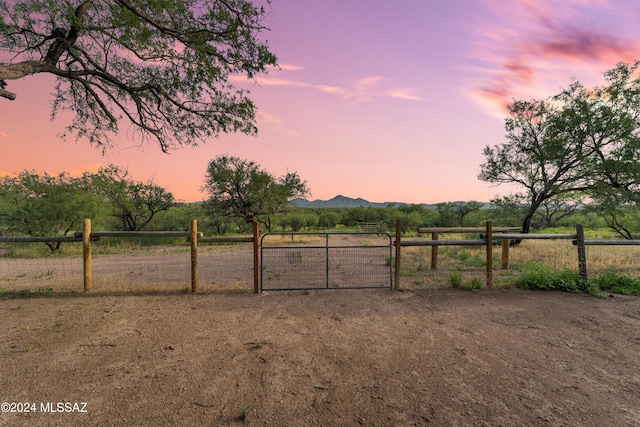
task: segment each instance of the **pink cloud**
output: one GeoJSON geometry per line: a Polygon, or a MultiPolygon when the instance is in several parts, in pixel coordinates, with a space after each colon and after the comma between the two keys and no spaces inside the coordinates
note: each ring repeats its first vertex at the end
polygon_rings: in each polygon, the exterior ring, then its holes
{"type": "Polygon", "coordinates": [[[504,117],[508,105],[516,98],[543,98],[557,93],[561,87],[567,86],[574,77],[586,84],[591,85],[602,83],[604,72],[619,62],[631,62],[640,58],[640,37],[635,29],[635,19],[624,9],[625,3],[606,0],[569,0],[562,2],[543,0],[520,0],[507,4],[493,0],[483,0],[486,7],[494,12],[498,19],[489,24],[479,26],[476,31],[480,39],[475,51],[485,66],[476,71],[484,76],[473,83],[475,88],[465,91],[491,114],[504,117]]]}
{"type": "MultiPolygon", "coordinates": [[[[386,78],[379,76],[368,76],[356,79],[346,86],[339,86],[320,83],[310,83],[302,80],[272,76],[275,72],[271,74],[257,78],[256,83],[260,86],[272,86],[295,87],[304,88],[331,95],[337,96],[348,101],[370,101],[376,98],[393,98],[411,101],[422,101],[425,99],[417,93],[417,88],[395,87],[388,84],[386,78]]],[[[235,83],[244,84],[248,81],[246,78],[238,75],[230,76],[230,80],[235,83]]],[[[299,70],[303,67],[287,67],[287,70],[299,70]]]]}
{"type": "Polygon", "coordinates": [[[299,71],[304,70],[304,67],[296,65],[290,64],[286,64],[280,63],[282,64],[278,64],[280,69],[284,71],[299,71]]]}
{"type": "Polygon", "coordinates": [[[640,52],[637,42],[617,38],[609,34],[596,31],[582,30],[572,27],[567,28],[556,28],[551,34],[551,40],[541,41],[531,47],[540,57],[558,58],[572,62],[593,61],[610,64],[612,62],[629,62],[634,60],[640,52]]]}

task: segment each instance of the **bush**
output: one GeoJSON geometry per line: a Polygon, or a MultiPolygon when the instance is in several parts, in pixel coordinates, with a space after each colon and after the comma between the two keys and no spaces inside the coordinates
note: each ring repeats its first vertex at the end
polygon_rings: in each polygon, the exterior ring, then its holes
{"type": "Polygon", "coordinates": [[[560,290],[575,293],[583,291],[595,296],[604,296],[602,291],[607,291],[613,293],[627,295],[636,295],[640,296],[640,277],[635,277],[618,273],[612,270],[609,270],[597,276],[591,278],[585,283],[581,281],[578,273],[565,270],[561,271],[556,271],[543,264],[532,264],[529,268],[525,269],[522,275],[517,279],[515,283],[517,287],[527,289],[554,290],[560,290]]]}
{"type": "Polygon", "coordinates": [[[605,290],[614,293],[626,295],[640,295],[640,278],[621,274],[611,270],[604,272],[597,277],[589,280],[589,285],[600,290],[605,290]]]}
{"type": "Polygon", "coordinates": [[[524,270],[523,274],[515,281],[516,287],[527,289],[554,290],[560,290],[575,293],[585,289],[580,283],[580,278],[578,273],[565,270],[561,271],[556,271],[543,264],[533,264],[524,270]]]}

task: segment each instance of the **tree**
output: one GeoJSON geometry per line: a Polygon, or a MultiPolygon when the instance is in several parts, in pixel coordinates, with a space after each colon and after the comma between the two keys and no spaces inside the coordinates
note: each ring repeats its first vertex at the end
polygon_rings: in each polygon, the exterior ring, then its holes
{"type": "Polygon", "coordinates": [[[0,63],[0,98],[15,99],[16,94],[6,90],[6,82],[39,73],[47,73],[58,77],[52,115],[64,109],[76,114],[66,131],[105,149],[112,144],[111,136],[118,133],[120,120],[128,122],[134,130],[133,135],[142,142],[150,139],[158,143],[163,151],[183,145],[192,145],[223,133],[240,131],[247,134],[256,134],[255,107],[245,90],[239,90],[228,81],[231,74],[241,74],[251,78],[276,64],[276,58],[257,36],[266,29],[261,24],[266,14],[264,7],[256,7],[247,0],[105,0],[15,0],[11,2],[0,0],[0,52],[11,58],[0,63]]]}
{"type": "Polygon", "coordinates": [[[257,220],[271,230],[271,215],[285,211],[288,207],[289,201],[298,197],[303,197],[308,194],[307,182],[302,181],[296,172],[288,172],[283,176],[276,178],[268,172],[261,169],[259,164],[231,156],[224,155],[218,157],[210,162],[207,168],[203,190],[209,193],[209,198],[208,202],[214,210],[224,216],[243,218],[248,223],[257,220]]]}
{"type": "Polygon", "coordinates": [[[507,143],[491,148],[487,146],[484,151],[486,161],[481,167],[480,179],[493,183],[515,183],[525,188],[525,197],[529,202],[522,221],[522,230],[527,234],[530,230],[533,216],[543,202],[564,192],[577,191],[588,188],[587,181],[590,176],[585,166],[585,153],[588,149],[583,139],[575,139],[563,140],[562,129],[557,129],[558,117],[562,112],[557,110],[550,101],[515,101],[509,108],[510,117],[506,119],[507,143]]]}
{"type": "Polygon", "coordinates": [[[467,202],[451,202],[439,203],[435,206],[439,216],[439,223],[441,227],[450,226],[461,226],[465,225],[465,220],[470,213],[478,211],[484,207],[482,203],[475,201],[471,201],[467,202]]]}
{"type": "Polygon", "coordinates": [[[604,74],[608,85],[588,90],[577,81],[559,94],[547,100],[515,101],[509,108],[509,116],[506,120],[507,142],[492,148],[487,146],[484,150],[486,161],[482,164],[479,179],[496,184],[509,183],[524,187],[528,205],[522,223],[522,232],[530,232],[532,218],[542,204],[553,198],[577,194],[592,195],[596,189],[613,187],[624,188],[635,185],[636,179],[640,174],[638,133],[640,126],[638,105],[640,101],[640,80],[633,78],[638,68],[638,62],[631,65],[621,64],[604,74]]]}
{"type": "Polygon", "coordinates": [[[174,204],[174,196],[164,188],[154,184],[152,179],[146,183],[136,181],[128,178],[128,172],[114,165],[101,168],[96,174],[87,174],[93,185],[103,196],[110,206],[110,215],[116,218],[122,230],[127,231],[140,231],[150,223],[158,213],[169,210],[174,204]]]}
{"type": "Polygon", "coordinates": [[[609,104],[613,105],[622,125],[621,137],[614,143],[597,148],[597,166],[594,172],[595,184],[589,193],[594,208],[612,229],[625,238],[632,239],[638,232],[638,211],[640,205],[640,78],[637,74],[640,70],[640,62],[631,65],[621,64],[606,73],[606,77],[610,85],[604,88],[597,88],[595,92],[599,98],[606,99],[609,104]]]}
{"type": "Polygon", "coordinates": [[[336,225],[341,221],[341,216],[339,212],[334,209],[330,209],[324,208],[319,213],[318,226],[328,229],[332,229],[336,227],[336,225]]]}
{"type": "MultiPolygon", "coordinates": [[[[6,227],[13,233],[23,233],[30,236],[49,237],[64,236],[73,231],[80,229],[84,218],[95,218],[104,207],[98,195],[94,192],[90,182],[83,177],[79,178],[63,173],[56,176],[45,174],[41,175],[34,172],[25,171],[14,177],[5,176],[0,178],[0,214],[6,227]]],[[[52,252],[60,250],[61,242],[45,242],[52,252]]]]}

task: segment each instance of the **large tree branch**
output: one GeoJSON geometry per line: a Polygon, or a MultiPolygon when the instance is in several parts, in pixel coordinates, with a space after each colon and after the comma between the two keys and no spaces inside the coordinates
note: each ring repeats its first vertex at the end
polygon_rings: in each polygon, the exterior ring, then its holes
{"type": "MultiPolygon", "coordinates": [[[[30,60],[28,61],[24,61],[12,64],[5,64],[7,65],[0,64],[0,80],[16,80],[33,74],[45,72],[51,72],[55,70],[56,67],[43,61],[30,60]]],[[[9,91],[4,88],[0,87],[0,97],[12,100],[16,99],[17,95],[14,93],[9,91]]]]}
{"type": "MultiPolygon", "coordinates": [[[[62,34],[56,37],[56,41],[50,45],[47,54],[44,59],[45,61],[50,63],[53,65],[57,64],[61,56],[71,48],[75,43],[79,35],[79,30],[76,24],[72,24],[67,34],[63,36],[62,34]]],[[[83,17],[87,10],[94,0],[86,0],[77,7],[75,11],[75,16],[78,21],[82,21],[83,17]]]]}

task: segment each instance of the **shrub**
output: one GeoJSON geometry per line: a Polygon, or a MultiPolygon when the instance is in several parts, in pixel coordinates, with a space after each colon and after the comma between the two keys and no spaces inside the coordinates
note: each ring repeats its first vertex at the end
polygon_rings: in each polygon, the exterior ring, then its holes
{"type": "Polygon", "coordinates": [[[579,273],[566,270],[556,271],[543,264],[536,263],[525,269],[520,277],[516,279],[515,283],[517,287],[527,289],[554,290],[560,290],[575,293],[585,289],[580,283],[579,273]]]}
{"type": "Polygon", "coordinates": [[[618,273],[612,270],[609,270],[602,273],[597,277],[589,280],[589,286],[596,287],[600,290],[605,290],[614,293],[626,295],[640,295],[640,277],[634,277],[618,273]]]}

